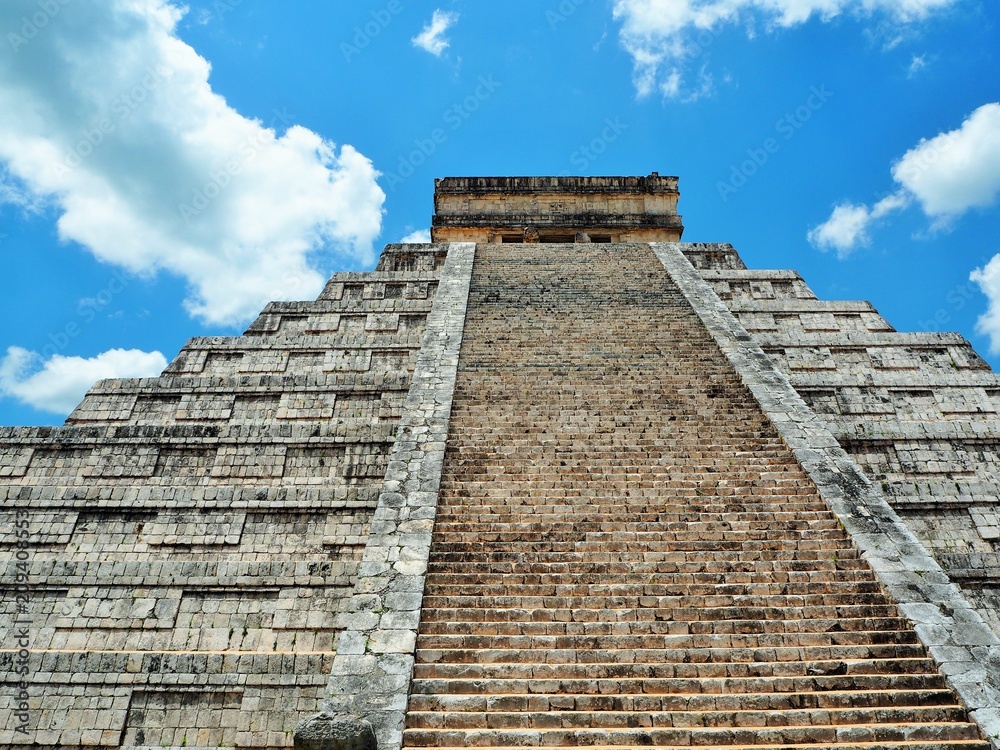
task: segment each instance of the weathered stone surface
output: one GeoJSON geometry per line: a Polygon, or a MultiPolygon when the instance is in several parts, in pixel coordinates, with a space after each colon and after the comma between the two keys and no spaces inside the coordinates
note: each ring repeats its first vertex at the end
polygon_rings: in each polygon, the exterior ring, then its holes
{"type": "Polygon", "coordinates": [[[653,174],[647,177],[535,177],[445,178],[435,182],[435,213],[432,226],[432,237],[435,242],[470,241],[483,243],[620,242],[678,241],[683,231],[681,217],[677,214],[678,178],[653,174]]]}
{"type": "MultiPolygon", "coordinates": [[[[6,638],[0,660],[7,668],[0,697],[0,745],[60,748],[93,745],[278,748],[291,746],[294,724],[319,709],[334,659],[334,641],[360,569],[361,557],[437,286],[445,248],[388,247],[376,272],[335,275],[317,302],[273,303],[242,336],[192,339],[161,378],[99,382],[61,428],[0,429],[1,518],[11,524],[27,522],[27,559],[18,560],[13,545],[1,549],[4,581],[15,582],[21,563],[30,598],[4,597],[0,630],[11,635],[23,628],[28,651],[27,712],[20,711],[16,667],[20,643],[6,638]]],[[[386,621],[386,650],[406,645],[391,634],[401,625],[386,621]]],[[[404,575],[418,575],[420,564],[407,560],[404,575]]],[[[380,615],[366,613],[372,628],[380,627],[380,615]]]]}
{"type": "Polygon", "coordinates": [[[655,174],[644,178],[453,178],[439,181],[435,238],[491,242],[494,250],[465,244],[389,245],[372,273],[336,273],[315,302],[272,302],[242,336],[192,338],[160,378],[98,382],[62,428],[0,428],[0,517],[11,528],[27,519],[27,549],[9,541],[0,551],[6,581],[28,580],[30,599],[5,598],[0,630],[27,639],[27,725],[20,719],[19,639],[0,645],[6,675],[0,697],[0,744],[53,750],[79,746],[291,747],[295,724],[325,706],[328,717],[369,721],[371,733],[342,732],[389,750],[401,746],[408,695],[412,738],[458,744],[731,744],[756,742],[926,750],[983,745],[969,733],[968,715],[995,741],[1000,729],[1000,514],[1000,381],[960,335],[896,332],[867,302],[821,301],[794,271],[749,270],[730,244],[655,245],[667,272],[636,241],[680,239],[677,180],[655,174]],[[442,484],[444,453],[501,434],[494,454],[459,451],[442,484]],[[754,397],[739,396],[713,358],[720,347],[754,397]],[[532,544],[566,555],[550,569],[528,564],[532,544]],[[784,496],[780,520],[766,521],[764,497],[784,496]],[[683,451],[678,437],[700,420],[703,428],[683,451]],[[493,545],[498,551],[487,569],[472,560],[493,545]],[[560,435],[568,438],[555,463],[546,461],[560,435]],[[622,678],[639,665],[648,684],[622,678]],[[468,304],[475,255],[478,290],[468,304]],[[862,629],[845,628],[860,607],[862,629]],[[699,364],[681,379],[684,356],[699,364]],[[729,569],[737,547],[745,568],[729,569]]]}
{"type": "Polygon", "coordinates": [[[319,714],[302,721],[296,728],[294,734],[294,746],[296,750],[377,750],[378,746],[374,732],[370,724],[363,719],[344,717],[336,717],[326,714],[319,714]]]}
{"type": "Polygon", "coordinates": [[[848,457],[827,430],[820,417],[810,410],[787,378],[753,341],[727,308],[685,259],[680,245],[663,243],[651,247],[685,294],[720,347],[813,480],[891,596],[908,619],[994,748],[1000,747],[1000,726],[995,715],[1000,706],[1000,690],[988,676],[1000,661],[1000,640],[871,482],[848,457]]]}
{"type": "MultiPolygon", "coordinates": [[[[429,568],[404,747],[617,746],[765,746],[985,748],[967,712],[959,708],[914,632],[885,593],[778,430],[801,434],[816,458],[841,449],[806,410],[763,411],[742,370],[731,365],[699,315],[714,296],[680,252],[667,273],[647,245],[495,245],[478,247],[429,568]],[[704,300],[690,292],[692,279],[708,291],[704,300]]],[[[843,454],[823,464],[823,493],[835,500],[863,495],[867,481],[843,454]]],[[[921,552],[902,527],[888,531],[872,526],[905,562],[921,552]]],[[[789,387],[761,352],[752,362],[766,388],[789,387]]],[[[968,646],[949,655],[955,667],[972,659],[968,646]]],[[[939,613],[955,647],[957,619],[939,613]]]]}
{"type": "Polygon", "coordinates": [[[433,525],[433,509],[436,504],[475,250],[474,244],[450,244],[437,293],[407,399],[402,409],[397,438],[388,459],[384,482],[372,523],[377,533],[368,538],[355,591],[340,622],[346,627],[341,635],[324,706],[325,714],[363,717],[374,727],[380,750],[391,750],[400,746],[419,620],[416,615],[420,607],[433,525]],[[381,616],[377,623],[367,616],[374,611],[381,616]]]}

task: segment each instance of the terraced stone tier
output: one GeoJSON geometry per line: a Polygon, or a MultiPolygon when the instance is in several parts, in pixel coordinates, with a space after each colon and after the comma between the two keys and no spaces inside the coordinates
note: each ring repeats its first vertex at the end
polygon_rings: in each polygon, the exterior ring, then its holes
{"type": "Polygon", "coordinates": [[[478,247],[428,574],[404,742],[406,747],[725,747],[902,750],[988,747],[909,625],[879,588],[876,578],[648,246],[544,245],[482,245],[478,247]]]}

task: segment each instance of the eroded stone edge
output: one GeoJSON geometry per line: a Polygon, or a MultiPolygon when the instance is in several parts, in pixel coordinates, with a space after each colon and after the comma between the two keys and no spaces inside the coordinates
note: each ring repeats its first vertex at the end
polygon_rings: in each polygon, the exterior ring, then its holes
{"type": "Polygon", "coordinates": [[[756,343],[682,253],[680,243],[650,243],[653,250],[815,484],[904,615],[913,622],[919,636],[994,748],[1000,750],[1000,640],[981,618],[961,592],[839,444],[819,417],[807,406],[786,377],[756,343]]]}
{"type": "Polygon", "coordinates": [[[346,612],[338,618],[342,628],[323,706],[323,714],[345,720],[352,719],[369,722],[377,738],[379,750],[398,750],[401,746],[406,707],[414,663],[415,645],[460,351],[476,246],[472,243],[448,243],[448,252],[405,404],[359,570],[359,576],[346,612]]]}

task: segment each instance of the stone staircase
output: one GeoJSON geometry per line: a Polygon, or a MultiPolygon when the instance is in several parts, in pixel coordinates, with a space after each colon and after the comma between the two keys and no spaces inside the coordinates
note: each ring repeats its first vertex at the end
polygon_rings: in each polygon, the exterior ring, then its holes
{"type": "Polygon", "coordinates": [[[921,750],[988,747],[909,625],[883,593],[874,575],[648,246],[552,245],[480,245],[477,255],[425,593],[404,742],[406,747],[784,747],[921,750]]]}

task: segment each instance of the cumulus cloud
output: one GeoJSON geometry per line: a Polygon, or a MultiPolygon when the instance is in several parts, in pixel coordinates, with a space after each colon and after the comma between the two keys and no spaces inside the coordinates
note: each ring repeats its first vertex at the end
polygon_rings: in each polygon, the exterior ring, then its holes
{"type": "Polygon", "coordinates": [[[919,55],[913,55],[912,59],[907,71],[907,77],[912,78],[927,67],[926,55],[917,56],[919,55]]]}
{"type": "Polygon", "coordinates": [[[74,356],[54,355],[44,362],[39,354],[19,347],[10,347],[0,363],[0,393],[43,411],[64,415],[69,414],[98,380],[113,378],[139,378],[156,376],[168,365],[165,358],[159,351],[149,353],[137,350],[113,349],[88,359],[74,356]]]}
{"type": "Polygon", "coordinates": [[[957,129],[942,133],[928,140],[923,140],[903,156],[892,168],[893,178],[918,200],[925,214],[940,224],[947,223],[973,208],[982,208],[994,204],[1000,191],[1000,103],[989,103],[978,108],[957,129]]]}
{"type": "Polygon", "coordinates": [[[829,219],[809,232],[807,239],[822,250],[835,249],[841,259],[858,247],[870,245],[869,230],[874,223],[892,212],[906,207],[909,202],[908,196],[902,192],[886,197],[870,208],[862,204],[843,203],[835,207],[829,219]]]}
{"type": "Polygon", "coordinates": [[[976,325],[977,332],[989,338],[989,351],[991,355],[1000,355],[1000,254],[996,254],[984,267],[975,269],[970,275],[970,279],[978,285],[988,301],[987,311],[978,318],[976,325]]]}
{"type": "MultiPolygon", "coordinates": [[[[645,97],[656,91],[666,97],[688,97],[683,81],[686,64],[698,57],[712,44],[716,36],[724,27],[742,22],[750,24],[759,19],[771,27],[790,27],[804,23],[815,16],[824,22],[847,12],[863,15],[881,14],[899,25],[921,20],[934,11],[953,4],[958,0],[614,0],[613,17],[621,23],[620,41],[633,59],[635,84],[639,97],[645,97]]],[[[695,88],[704,88],[706,82],[702,81],[695,88]]]]}
{"type": "MultiPolygon", "coordinates": [[[[278,111],[264,121],[244,118],[210,88],[210,64],[177,36],[175,27],[186,11],[169,0],[54,0],[46,5],[33,0],[5,0],[0,6],[0,29],[10,30],[0,41],[0,162],[19,188],[57,208],[59,237],[81,244],[101,260],[143,275],[164,271],[183,277],[189,283],[188,312],[209,324],[237,325],[252,317],[269,299],[311,299],[321,290],[329,265],[349,259],[364,264],[374,260],[372,243],[380,231],[384,198],[372,163],[348,144],[339,147],[278,111]]],[[[9,201],[14,194],[8,186],[0,195],[9,201]]]]}
{"type": "Polygon", "coordinates": [[[875,221],[916,201],[936,229],[946,226],[969,210],[994,205],[1000,192],[1000,103],[989,103],[978,108],[958,128],[921,141],[891,166],[891,174],[897,186],[896,192],[869,208],[862,204],[843,203],[835,207],[829,219],[809,232],[809,240],[820,249],[836,249],[841,257],[870,242],[869,229],[875,221]]]}
{"type": "Polygon", "coordinates": [[[431,231],[426,229],[424,230],[418,230],[411,233],[404,237],[400,242],[404,244],[410,243],[417,244],[426,244],[431,242],[431,231]]]}
{"type": "Polygon", "coordinates": [[[413,45],[430,53],[435,56],[440,57],[450,44],[445,35],[448,29],[456,23],[459,17],[458,13],[448,12],[438,9],[434,12],[431,20],[416,37],[411,40],[413,45]]]}

